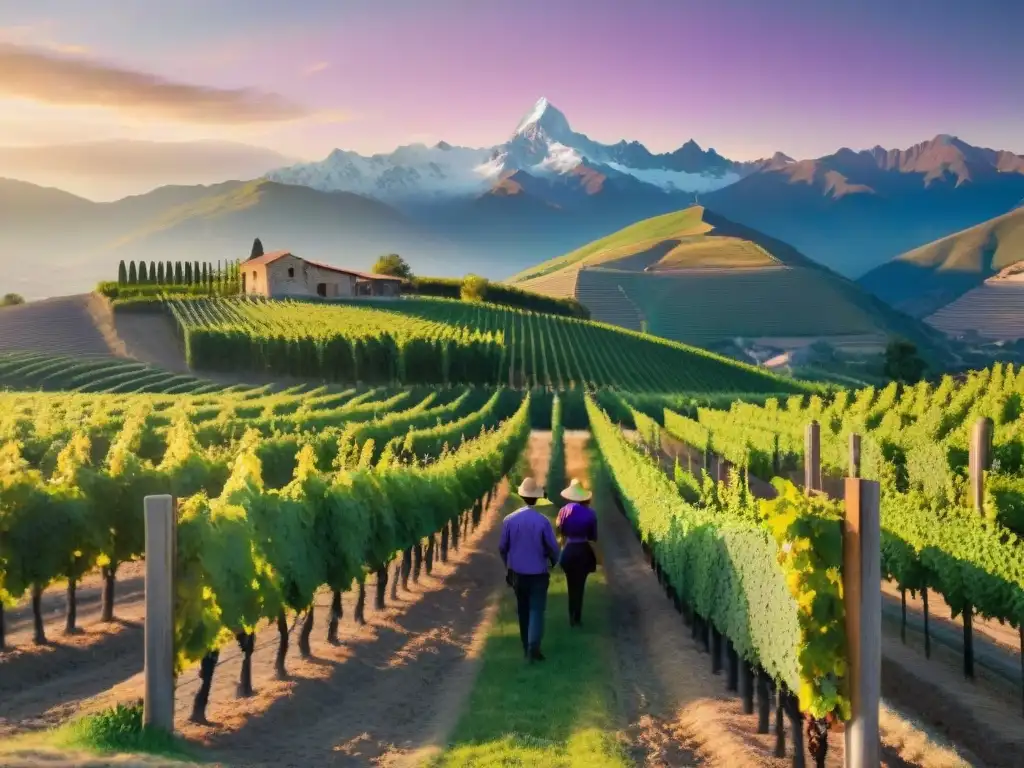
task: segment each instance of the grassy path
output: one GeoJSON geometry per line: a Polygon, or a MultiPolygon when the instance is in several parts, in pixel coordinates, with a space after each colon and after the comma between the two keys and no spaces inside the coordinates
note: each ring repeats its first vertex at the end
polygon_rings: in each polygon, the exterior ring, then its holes
{"type": "MultiPolygon", "coordinates": [[[[618,739],[616,695],[608,670],[612,655],[608,587],[602,569],[588,579],[582,628],[570,629],[568,622],[566,581],[558,568],[552,574],[542,647],[548,661],[530,665],[523,660],[514,597],[509,589],[501,597],[496,619],[486,637],[479,674],[446,751],[431,763],[435,766],[473,766],[484,768],[515,765],[584,768],[619,768],[633,764],[618,739]]],[[[546,476],[550,449],[550,433],[533,433],[529,448],[530,471],[539,481],[546,476]]],[[[503,513],[514,511],[517,499],[511,498],[503,513]]],[[[543,511],[555,515],[555,505],[542,506],[543,511]]],[[[569,467],[577,474],[586,468],[584,464],[569,467]]]]}

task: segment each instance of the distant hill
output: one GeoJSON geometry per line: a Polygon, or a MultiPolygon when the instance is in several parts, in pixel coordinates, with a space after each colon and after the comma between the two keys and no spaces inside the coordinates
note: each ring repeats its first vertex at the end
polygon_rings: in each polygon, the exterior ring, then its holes
{"type": "Polygon", "coordinates": [[[329,263],[364,268],[382,252],[398,251],[425,273],[460,275],[472,270],[476,263],[443,237],[436,236],[384,203],[344,192],[325,192],[267,181],[227,182],[210,186],[170,186],[110,203],[95,203],[58,190],[0,178],[0,293],[16,292],[31,298],[63,295],[91,290],[99,280],[115,278],[119,259],[218,261],[247,257],[253,237],[260,236],[266,248],[287,248],[302,256],[329,263]]]}
{"type": "Polygon", "coordinates": [[[916,317],[927,317],[1018,261],[1024,260],[1024,208],[1019,208],[1003,215],[909,251],[863,276],[858,283],[884,301],[916,317]]]}
{"type": "Polygon", "coordinates": [[[847,276],[855,278],[913,248],[1012,210],[1024,196],[1024,157],[1009,152],[978,148],[951,136],[942,135],[905,150],[887,150],[880,147],[857,152],[846,148],[819,159],[795,161],[783,157],[775,158],[733,184],[701,196],[701,201],[722,214],[791,244],[819,262],[847,276]]]}
{"type": "Polygon", "coordinates": [[[703,207],[695,207],[648,219],[514,276],[511,281],[521,287],[553,295],[574,296],[591,310],[594,319],[710,348],[740,339],[783,348],[796,348],[821,339],[846,348],[880,349],[891,336],[907,337],[932,356],[944,354],[942,336],[912,318],[895,311],[848,280],[811,261],[793,247],[731,221],[703,207]]]}
{"type": "Polygon", "coordinates": [[[214,141],[162,142],[116,139],[114,140],[31,146],[0,146],[0,168],[5,176],[43,186],[53,186],[97,200],[115,200],[129,195],[144,193],[162,185],[189,185],[219,183],[229,179],[251,179],[293,160],[269,149],[239,143],[214,141]]]}
{"type": "Polygon", "coordinates": [[[890,304],[929,323],[947,334],[957,337],[976,335],[983,339],[1008,340],[1024,337],[1024,284],[1021,273],[1024,269],[1024,208],[1018,208],[1006,214],[908,252],[867,274],[859,281],[862,286],[890,304]]]}

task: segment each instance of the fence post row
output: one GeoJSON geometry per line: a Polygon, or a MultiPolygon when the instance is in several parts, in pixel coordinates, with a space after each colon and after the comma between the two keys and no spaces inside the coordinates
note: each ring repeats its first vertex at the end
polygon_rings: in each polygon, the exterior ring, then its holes
{"type": "Polygon", "coordinates": [[[145,527],[145,569],[144,706],[143,721],[145,726],[159,728],[169,733],[174,729],[174,575],[176,555],[176,519],[174,501],[170,495],[145,496],[144,503],[145,527]]]}
{"type": "Polygon", "coordinates": [[[843,544],[843,578],[851,705],[851,718],[845,727],[845,765],[849,768],[877,768],[880,764],[879,712],[881,680],[881,614],[880,489],[879,482],[850,477],[845,479],[845,512],[843,544]]]}

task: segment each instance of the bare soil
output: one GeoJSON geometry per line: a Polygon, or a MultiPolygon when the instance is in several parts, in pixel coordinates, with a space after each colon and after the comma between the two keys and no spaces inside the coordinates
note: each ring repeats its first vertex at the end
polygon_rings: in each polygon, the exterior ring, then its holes
{"type": "MultiPolygon", "coordinates": [[[[212,724],[204,727],[187,721],[199,682],[196,669],[184,672],[177,685],[175,725],[182,736],[206,747],[203,755],[232,766],[401,765],[404,757],[443,740],[472,684],[473,665],[465,664],[493,612],[495,590],[504,575],[497,555],[498,513],[508,493],[504,483],[479,527],[444,564],[436,563],[431,576],[424,575],[392,604],[389,584],[386,610],[373,611],[374,579],[369,578],[366,627],[353,622],[355,591],[346,594],[338,647],[325,642],[330,593],[317,597],[311,659],[302,660],[297,651],[298,628],[291,631],[287,681],[274,680],[273,665],[278,638],[275,628],[260,628],[253,658],[254,697],[247,699],[234,698],[242,658],[234,646],[223,649],[206,715],[212,724]]],[[[95,653],[51,670],[30,662],[42,652],[20,652],[4,662],[0,700],[0,735],[9,736],[55,725],[72,716],[142,697],[142,632],[138,627],[117,633],[118,645],[97,647],[95,653]]],[[[94,623],[84,620],[88,635],[94,632],[94,623]]]]}
{"type": "Polygon", "coordinates": [[[174,327],[174,321],[166,314],[162,312],[131,310],[120,310],[113,313],[112,323],[116,328],[115,334],[121,341],[125,355],[146,363],[171,371],[181,373],[188,372],[184,349],[174,327]]]}

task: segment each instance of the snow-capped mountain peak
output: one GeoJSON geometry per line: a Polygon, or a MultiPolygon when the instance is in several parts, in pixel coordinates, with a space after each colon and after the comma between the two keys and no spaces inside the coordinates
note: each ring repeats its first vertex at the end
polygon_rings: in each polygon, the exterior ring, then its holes
{"type": "Polygon", "coordinates": [[[417,144],[397,148],[394,152],[367,157],[337,149],[321,162],[307,163],[273,171],[266,177],[275,181],[308,186],[324,191],[350,191],[398,204],[426,199],[479,195],[490,190],[496,182],[513,173],[547,178],[552,183],[581,171],[627,182],[634,189],[646,187],[653,194],[707,192],[737,181],[746,169],[711,150],[703,150],[692,139],[672,153],[654,154],[639,142],[620,141],[608,146],[572,129],[566,116],[543,96],[534,103],[506,142],[489,148],[475,149],[454,146],[442,141],[432,146],[417,144]]]}
{"type": "Polygon", "coordinates": [[[541,97],[533,106],[529,112],[522,118],[516,128],[514,133],[518,134],[525,128],[530,125],[538,122],[550,105],[547,97],[541,97]]]}
{"type": "Polygon", "coordinates": [[[546,97],[541,97],[521,120],[517,126],[513,136],[534,136],[542,132],[549,138],[559,140],[566,140],[572,135],[572,131],[565,115],[550,103],[546,97]]]}

